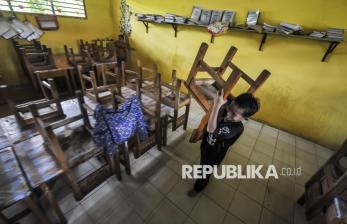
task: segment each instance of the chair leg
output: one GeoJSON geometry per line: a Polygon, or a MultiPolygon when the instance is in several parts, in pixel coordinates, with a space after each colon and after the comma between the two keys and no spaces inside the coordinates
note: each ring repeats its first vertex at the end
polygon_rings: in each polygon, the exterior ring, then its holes
{"type": "Polygon", "coordinates": [[[174,114],[172,121],[172,131],[175,131],[177,129],[177,125],[178,113],[178,109],[176,108],[175,107],[174,114]]]}
{"type": "Polygon", "coordinates": [[[0,214],[0,224],[10,224],[9,220],[1,213],[0,214]]]}
{"type": "Polygon", "coordinates": [[[305,204],[305,194],[302,194],[301,196],[297,201],[298,204],[303,205],[305,204]]]}
{"type": "Polygon", "coordinates": [[[161,151],[162,143],[163,142],[162,135],[162,130],[161,119],[159,119],[156,124],[156,138],[158,149],[159,150],[161,151]]]}
{"type": "Polygon", "coordinates": [[[125,142],[124,147],[123,153],[125,165],[126,173],[129,175],[131,175],[130,161],[129,156],[129,151],[128,142],[125,142]]]}
{"type": "Polygon", "coordinates": [[[60,223],[64,224],[68,222],[67,221],[64,215],[56,201],[54,197],[47,184],[45,183],[44,183],[40,185],[40,188],[44,194],[45,197],[48,201],[52,207],[55,211],[60,221],[60,223]]]}
{"type": "Polygon", "coordinates": [[[40,223],[47,224],[51,223],[48,218],[42,211],[34,202],[31,197],[32,196],[29,196],[24,199],[25,203],[30,209],[33,213],[40,221],[40,223]]]}
{"type": "Polygon", "coordinates": [[[183,129],[186,130],[187,128],[188,121],[190,109],[190,103],[187,105],[186,106],[185,117],[183,129]]]}
{"type": "Polygon", "coordinates": [[[81,189],[76,180],[76,179],[73,174],[71,170],[66,170],[65,173],[65,175],[72,189],[74,196],[74,198],[78,201],[82,199],[83,197],[83,193],[82,195],[81,189]]]}
{"type": "Polygon", "coordinates": [[[167,138],[168,122],[168,115],[167,115],[163,118],[162,125],[162,132],[163,146],[167,146],[167,138]]]}
{"type": "Polygon", "coordinates": [[[118,180],[119,180],[123,179],[121,178],[120,165],[120,154],[119,150],[116,150],[116,152],[114,156],[107,155],[107,159],[110,166],[111,172],[114,174],[116,174],[118,180]]]}

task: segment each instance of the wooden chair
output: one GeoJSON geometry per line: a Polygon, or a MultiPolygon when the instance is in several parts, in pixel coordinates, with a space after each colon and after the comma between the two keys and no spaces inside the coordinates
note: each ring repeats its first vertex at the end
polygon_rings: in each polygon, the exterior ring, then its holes
{"type": "MultiPolygon", "coordinates": [[[[2,211],[7,208],[19,202],[23,201],[36,217],[40,223],[51,223],[46,215],[37,204],[35,201],[32,193],[27,185],[25,178],[20,168],[20,166],[13,151],[11,147],[0,150],[0,168],[1,172],[0,179],[1,184],[0,189],[0,211],[2,211]]],[[[8,224],[16,221],[19,217],[23,217],[27,212],[25,210],[19,214],[18,214],[13,217],[7,217],[1,212],[0,215],[0,223],[8,224]]]]}
{"type": "Polygon", "coordinates": [[[204,91],[214,91],[216,92],[223,88],[224,90],[224,99],[230,96],[233,97],[231,91],[235,85],[236,85],[240,78],[244,79],[250,86],[247,92],[250,93],[255,93],[264,83],[270,75],[270,72],[264,69],[259,76],[254,80],[233,63],[231,61],[237,50],[233,45],[229,50],[224,59],[219,67],[211,67],[204,61],[204,57],[207,51],[208,47],[207,43],[202,43],[200,47],[191,69],[185,84],[190,92],[200,105],[207,113],[202,119],[198,128],[194,130],[190,139],[190,142],[195,142],[201,139],[205,128],[208,122],[209,116],[212,108],[211,101],[208,95],[216,95],[213,93],[204,93],[204,91]],[[196,78],[198,72],[205,72],[209,74],[212,78],[214,82],[212,86],[205,86],[201,88],[196,84],[197,76],[196,78]],[[231,73],[228,77],[226,81],[222,77],[228,67],[232,69],[231,73]]]}
{"type": "Polygon", "coordinates": [[[66,68],[59,68],[51,69],[36,71],[34,72],[36,76],[40,87],[45,98],[48,98],[43,82],[44,80],[56,78],[64,78],[67,86],[68,92],[69,97],[73,96],[72,79],[71,81],[70,72],[71,70],[73,73],[73,67],[68,67],[66,68]]]}
{"type": "MultiPolygon", "coordinates": [[[[183,125],[184,130],[186,130],[188,121],[190,105],[191,99],[189,94],[185,94],[181,92],[181,88],[182,80],[177,78],[176,74],[176,70],[172,70],[171,83],[161,82],[161,102],[165,105],[171,108],[173,115],[171,116],[169,112],[170,119],[168,123],[172,122],[172,130],[175,131],[178,127],[183,125]],[[179,117],[179,110],[185,106],[185,113],[179,117]]],[[[126,69],[123,62],[122,69],[122,80],[126,80],[128,85],[132,87],[136,76],[140,79],[140,83],[149,91],[154,85],[153,81],[149,80],[146,76],[148,77],[148,72],[150,74],[158,68],[154,67],[152,69],[144,67],[138,59],[137,63],[139,72],[137,73],[126,69]]]]}
{"type": "Polygon", "coordinates": [[[22,63],[24,71],[26,71],[27,72],[29,77],[35,88],[39,87],[38,86],[38,82],[34,74],[35,71],[50,69],[56,68],[54,59],[51,48],[42,47],[44,48],[41,50],[29,51],[24,48],[19,48],[17,52],[22,63]]]}
{"type": "Polygon", "coordinates": [[[68,223],[48,184],[60,177],[63,171],[52,154],[48,150],[44,140],[39,134],[33,137],[15,144],[13,148],[16,156],[20,164],[26,180],[31,190],[34,191],[40,190],[42,194],[49,204],[54,210],[61,223],[68,223]]]}
{"type": "Polygon", "coordinates": [[[173,124],[172,125],[172,130],[174,131],[179,127],[183,125],[183,129],[186,130],[188,121],[190,105],[191,100],[190,95],[191,94],[186,94],[182,92],[181,91],[181,85],[183,80],[177,78],[176,74],[176,70],[173,70],[172,73],[171,79],[171,83],[161,82],[162,102],[164,104],[172,108],[173,108],[173,115],[169,115],[170,118],[168,122],[173,124]],[[185,113],[180,116],[179,115],[179,110],[185,107],[185,113]]]}
{"type": "Polygon", "coordinates": [[[89,71],[89,75],[83,74],[82,71],[82,66],[78,64],[78,72],[80,79],[82,90],[83,95],[92,100],[98,103],[103,104],[107,103],[111,101],[111,88],[115,85],[113,84],[108,84],[107,80],[108,76],[113,77],[118,80],[117,74],[109,72],[105,70],[104,65],[101,64],[99,68],[101,69],[102,77],[102,82],[107,83],[104,85],[98,85],[96,75],[94,71],[89,71]],[[92,86],[89,89],[88,86],[92,86]]]}
{"type": "Polygon", "coordinates": [[[325,216],[327,224],[347,223],[347,219],[347,164],[347,141],[346,139],[340,149],[325,162],[320,168],[305,184],[305,192],[298,201],[301,204],[305,204],[306,210],[306,216],[308,220],[312,220],[315,216],[323,214],[325,216]]]}
{"type": "Polygon", "coordinates": [[[51,78],[46,81],[41,81],[42,89],[43,93],[46,98],[39,100],[34,101],[30,101],[26,103],[16,105],[10,98],[3,89],[2,94],[5,98],[10,108],[14,114],[17,121],[20,127],[25,127],[34,124],[33,116],[30,110],[30,105],[35,104],[38,109],[38,116],[43,120],[49,120],[51,121],[61,119],[65,117],[62,107],[60,102],[59,95],[54,82],[51,78]],[[51,97],[48,97],[50,93],[51,97]],[[49,92],[45,91],[48,90],[49,92]]]}
{"type": "Polygon", "coordinates": [[[76,68],[77,71],[77,65],[81,65],[87,67],[89,66],[89,70],[88,68],[89,71],[91,66],[90,63],[90,62],[86,59],[85,54],[75,54],[73,50],[73,48],[69,47],[66,45],[64,45],[64,50],[67,62],[68,62],[68,64],[76,68]]]}
{"type": "MultiPolygon", "coordinates": [[[[136,88],[136,93],[140,100],[143,112],[144,112],[145,118],[149,125],[149,130],[150,136],[143,141],[141,141],[138,134],[135,135],[134,142],[135,142],[133,150],[135,158],[138,158],[150,149],[155,146],[157,146],[158,150],[161,150],[163,143],[166,144],[166,139],[163,139],[163,134],[164,128],[163,130],[162,123],[163,119],[161,115],[161,93],[160,82],[161,76],[159,73],[155,73],[153,78],[154,78],[155,91],[149,91],[142,87],[141,83],[139,79],[137,79],[136,88]]],[[[164,136],[166,136],[166,133],[164,133],[164,136]]]]}
{"type": "Polygon", "coordinates": [[[31,109],[35,119],[35,123],[44,140],[49,144],[49,148],[59,163],[67,180],[73,191],[76,200],[80,200],[87,194],[113,174],[117,174],[117,167],[115,164],[115,158],[106,154],[103,148],[96,145],[93,140],[91,127],[86,110],[82,105],[83,100],[82,95],[78,90],[77,96],[82,114],[47,125],[37,116],[37,109],[35,104],[31,105],[31,109]],[[73,172],[72,169],[93,158],[98,158],[103,161],[103,165],[79,181],[73,172]],[[59,128],[64,130],[62,131],[54,130],[59,128]]]}

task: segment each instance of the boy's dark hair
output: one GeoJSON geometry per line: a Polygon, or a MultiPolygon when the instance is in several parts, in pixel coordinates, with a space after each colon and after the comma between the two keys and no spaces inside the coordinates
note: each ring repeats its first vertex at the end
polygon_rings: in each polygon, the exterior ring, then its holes
{"type": "Polygon", "coordinates": [[[245,117],[249,117],[256,113],[259,109],[260,108],[260,104],[258,98],[256,98],[250,93],[245,93],[241,94],[234,99],[234,102],[236,105],[244,110],[243,115],[245,117]]]}

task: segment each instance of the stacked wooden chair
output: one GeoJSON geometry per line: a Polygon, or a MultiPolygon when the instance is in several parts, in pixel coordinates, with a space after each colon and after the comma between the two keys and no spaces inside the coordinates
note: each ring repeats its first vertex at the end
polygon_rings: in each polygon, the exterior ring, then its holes
{"type": "MultiPolygon", "coordinates": [[[[101,72],[97,73],[98,74],[102,73],[101,74],[101,85],[99,85],[97,80],[98,80],[96,73],[93,71],[89,71],[89,74],[83,74],[81,65],[77,66],[82,89],[82,94],[87,97],[86,98],[87,104],[93,104],[95,105],[91,107],[95,107],[96,104],[106,104],[110,102],[111,100],[111,89],[116,85],[114,84],[109,84],[109,78],[114,78],[116,82],[118,79],[118,77],[116,73],[108,71],[108,69],[104,68],[107,66],[105,65],[99,65],[100,69],[101,72]]],[[[115,69],[117,73],[117,68],[113,68],[115,69]]]]}
{"type": "Polygon", "coordinates": [[[16,42],[13,42],[18,56],[24,70],[26,72],[35,88],[38,88],[38,82],[34,74],[35,71],[44,70],[49,69],[56,68],[54,59],[53,54],[51,49],[46,47],[45,45],[41,45],[39,42],[35,42],[32,44],[21,45],[16,42]]]}
{"type": "Polygon", "coordinates": [[[305,184],[305,192],[298,201],[301,204],[305,204],[306,210],[306,216],[308,220],[312,220],[317,216],[321,216],[325,217],[325,223],[330,224],[338,224],[347,223],[347,151],[347,141],[346,139],[340,149],[325,162],[320,168],[305,184]]]}
{"type": "Polygon", "coordinates": [[[93,140],[91,127],[85,107],[83,105],[83,97],[79,90],[76,94],[80,106],[81,114],[64,119],[48,124],[38,117],[38,109],[36,104],[32,104],[30,108],[34,117],[36,126],[43,138],[48,145],[48,148],[55,157],[62,169],[63,173],[72,189],[76,200],[80,200],[87,194],[110,176],[119,172],[119,170],[116,165],[116,159],[106,154],[104,148],[96,145],[93,140]],[[95,158],[103,162],[99,168],[78,180],[72,170],[92,158],[95,158]]]}
{"type": "MultiPolygon", "coordinates": [[[[231,91],[240,79],[242,79],[247,82],[250,86],[247,92],[250,93],[255,93],[264,83],[270,75],[270,71],[263,70],[258,77],[254,80],[231,61],[238,50],[232,46],[229,50],[224,59],[219,67],[211,67],[204,61],[204,57],[207,51],[208,47],[207,43],[202,43],[193,64],[185,84],[190,92],[200,105],[207,113],[202,119],[198,128],[194,130],[190,139],[191,142],[195,142],[201,139],[208,121],[210,113],[212,108],[211,97],[215,96],[217,91],[224,89],[224,100],[228,97],[233,97],[231,91]],[[196,77],[199,72],[204,72],[210,75],[213,82],[209,84],[205,82],[199,83],[198,77],[196,77]],[[225,81],[222,77],[226,71],[228,67],[233,70],[225,81]]],[[[206,82],[206,79],[202,80],[206,82]]]]}
{"type": "Polygon", "coordinates": [[[64,118],[65,116],[60,102],[59,95],[54,82],[53,79],[48,79],[47,81],[43,80],[40,84],[41,85],[43,94],[46,98],[38,100],[31,101],[21,104],[17,104],[12,100],[10,96],[7,96],[6,92],[6,88],[2,88],[1,95],[5,98],[17,121],[20,127],[25,128],[23,127],[29,126],[34,124],[34,119],[30,109],[30,105],[35,104],[38,109],[38,116],[43,120],[47,120],[52,121],[64,118]]]}
{"type": "MultiPolygon", "coordinates": [[[[170,110],[168,123],[172,123],[172,130],[175,131],[178,127],[183,126],[184,130],[187,128],[191,99],[190,94],[186,94],[181,91],[181,88],[183,80],[177,78],[176,74],[176,70],[172,70],[171,83],[161,82],[161,102],[166,106],[165,108],[169,107],[168,112],[170,110]],[[179,110],[185,107],[185,112],[179,116],[179,110]]],[[[146,79],[146,73],[151,73],[152,70],[156,70],[157,68],[150,69],[143,66],[140,61],[137,62],[138,68],[138,72],[132,71],[125,68],[125,64],[123,61],[121,68],[122,80],[122,84],[128,86],[133,89],[135,88],[136,79],[140,79],[140,83],[145,89],[150,90],[155,84],[151,81],[146,79]]]]}
{"type": "Polygon", "coordinates": [[[161,113],[162,112],[161,95],[160,81],[161,77],[160,73],[156,72],[156,70],[153,70],[151,79],[154,83],[154,88],[151,89],[151,91],[145,88],[141,84],[140,79],[135,79],[135,90],[127,86],[123,86],[119,89],[114,89],[114,94],[113,101],[112,105],[117,105],[127,99],[137,95],[139,98],[143,112],[144,112],[145,120],[148,123],[149,127],[148,126],[149,135],[145,140],[141,140],[138,134],[135,134],[134,138],[129,141],[129,148],[133,149],[134,157],[138,158],[150,149],[156,145],[158,150],[161,150],[162,145],[165,144],[165,138],[166,134],[164,126],[163,121],[166,122],[161,113]]]}

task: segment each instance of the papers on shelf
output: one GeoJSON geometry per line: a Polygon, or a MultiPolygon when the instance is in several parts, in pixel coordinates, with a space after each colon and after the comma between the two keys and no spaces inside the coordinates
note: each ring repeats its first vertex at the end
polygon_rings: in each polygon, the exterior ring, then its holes
{"type": "Polygon", "coordinates": [[[318,38],[322,38],[326,36],[326,32],[317,31],[313,31],[313,32],[309,34],[309,36],[318,38]]]}
{"type": "Polygon", "coordinates": [[[275,32],[277,28],[277,26],[275,26],[268,24],[264,22],[262,28],[266,31],[271,32],[275,32]]]}
{"type": "Polygon", "coordinates": [[[293,24],[285,22],[281,22],[280,25],[281,26],[287,29],[293,30],[294,33],[294,31],[298,31],[302,30],[302,27],[301,26],[297,24],[293,24]]]}
{"type": "Polygon", "coordinates": [[[328,38],[332,38],[342,40],[344,35],[344,31],[343,29],[333,28],[328,28],[327,35],[328,38]]]}

